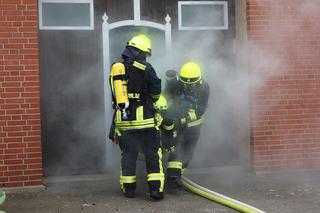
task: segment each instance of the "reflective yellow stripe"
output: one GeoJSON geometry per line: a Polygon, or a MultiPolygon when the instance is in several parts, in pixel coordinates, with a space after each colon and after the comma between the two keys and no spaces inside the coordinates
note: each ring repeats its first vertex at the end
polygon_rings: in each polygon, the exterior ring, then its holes
{"type": "Polygon", "coordinates": [[[177,136],[177,131],[174,131],[173,134],[173,138],[176,138],[177,136]]]}
{"type": "MultiPolygon", "coordinates": [[[[117,122],[117,124],[122,125],[135,125],[144,124],[148,124],[153,123],[154,125],[154,118],[147,118],[149,119],[145,119],[140,121],[136,120],[128,121],[121,121],[121,120],[117,122]]],[[[121,113],[120,111],[120,115],[121,117],[121,113]]]]}
{"type": "Polygon", "coordinates": [[[114,89],[113,78],[112,74],[110,74],[110,84],[113,95],[115,95],[114,89]]]}
{"type": "MultiPolygon", "coordinates": [[[[154,124],[154,118],[151,118],[143,120],[137,121],[139,120],[125,121],[117,121],[117,126],[130,126],[130,125],[134,126],[139,125],[150,124],[154,124]]],[[[120,115],[121,117],[121,112],[120,115]]]]}
{"type": "MultiPolygon", "coordinates": [[[[162,161],[162,149],[160,148],[158,149],[159,163],[160,173],[164,176],[162,161]]],[[[164,179],[161,179],[160,182],[160,186],[159,191],[162,192],[163,192],[164,188],[164,179]]]]}
{"type": "Polygon", "coordinates": [[[120,180],[119,181],[121,190],[123,191],[121,192],[125,192],[125,188],[122,181],[121,182],[122,172],[122,168],[120,165],[120,180]]]}
{"type": "Polygon", "coordinates": [[[115,130],[115,134],[119,137],[122,135],[119,129],[116,127],[115,130]]]}
{"type": "Polygon", "coordinates": [[[196,110],[190,109],[188,113],[191,120],[193,121],[197,119],[197,117],[195,111],[196,110]]]}
{"type": "Polygon", "coordinates": [[[136,61],[134,61],[133,66],[142,70],[145,70],[146,69],[146,65],[140,63],[136,61]]]}
{"type": "Polygon", "coordinates": [[[140,129],[151,128],[155,128],[155,127],[154,123],[153,125],[149,124],[151,125],[146,125],[134,126],[120,127],[118,128],[121,129],[123,131],[128,130],[132,130],[136,129],[136,130],[140,129]]]}
{"type": "Polygon", "coordinates": [[[163,125],[163,128],[166,130],[172,130],[174,128],[174,124],[173,124],[169,126],[165,125],[163,125]]]}
{"type": "MultiPolygon", "coordinates": [[[[164,183],[165,177],[164,179],[164,174],[162,171],[161,173],[162,169],[160,169],[160,173],[152,173],[148,174],[147,179],[147,181],[160,181],[160,185],[159,192],[163,192],[164,187],[164,183]]],[[[161,167],[159,168],[162,168],[162,164],[160,164],[161,167]]]]}
{"type": "Polygon", "coordinates": [[[148,177],[148,181],[160,181],[160,182],[164,180],[164,176],[156,176],[154,177],[148,177]]]}
{"type": "Polygon", "coordinates": [[[186,170],[186,168],[185,168],[181,170],[181,175],[183,175],[186,170]]]}
{"type": "Polygon", "coordinates": [[[122,111],[118,110],[116,112],[116,118],[115,122],[118,123],[116,122],[121,121],[122,117],[121,112],[122,111]]]}
{"type": "Polygon", "coordinates": [[[136,108],[136,120],[139,121],[143,121],[144,116],[143,115],[143,106],[140,106],[136,108]]]}
{"type": "Polygon", "coordinates": [[[200,118],[200,119],[190,122],[186,125],[189,127],[192,127],[197,126],[202,124],[203,120],[203,118],[200,118]]]}
{"type": "Polygon", "coordinates": [[[160,173],[163,174],[163,170],[162,159],[162,149],[160,148],[158,148],[158,152],[157,152],[159,159],[159,165],[160,173]]]}
{"type": "Polygon", "coordinates": [[[182,162],[178,161],[169,161],[168,163],[168,167],[167,168],[183,169],[182,168],[182,162]]]}
{"type": "Polygon", "coordinates": [[[122,169],[120,165],[120,179],[119,181],[121,190],[123,191],[121,192],[125,192],[124,182],[125,183],[136,183],[136,176],[123,176],[122,173],[122,169]]]}
{"type": "Polygon", "coordinates": [[[153,118],[144,119],[144,110],[143,106],[140,106],[136,108],[136,120],[122,120],[122,115],[120,110],[117,110],[116,113],[116,120],[115,118],[116,127],[120,130],[140,129],[156,127],[155,126],[155,119],[153,118]]]}
{"type": "Polygon", "coordinates": [[[162,123],[163,120],[162,116],[158,113],[156,113],[155,116],[156,126],[159,127],[162,123]]]}
{"type": "Polygon", "coordinates": [[[147,175],[148,179],[148,181],[155,180],[159,180],[164,179],[164,174],[162,173],[151,173],[147,175]]]}
{"type": "Polygon", "coordinates": [[[136,176],[120,176],[120,182],[123,183],[135,183],[136,181],[136,176]]]}

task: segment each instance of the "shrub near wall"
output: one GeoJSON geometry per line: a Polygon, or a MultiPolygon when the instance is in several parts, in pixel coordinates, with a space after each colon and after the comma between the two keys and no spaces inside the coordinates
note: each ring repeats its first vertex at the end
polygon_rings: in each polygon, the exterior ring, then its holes
{"type": "Polygon", "coordinates": [[[39,72],[39,55],[38,32],[38,11],[37,0],[0,0],[0,104],[0,187],[10,187],[40,185],[42,184],[42,163],[41,144],[40,111],[39,72]]]}
{"type": "Polygon", "coordinates": [[[251,91],[251,108],[251,135],[253,166],[255,171],[269,171],[299,169],[320,169],[320,163],[320,12],[320,1],[310,0],[303,1],[293,0],[282,0],[256,1],[248,0],[247,7],[248,35],[250,56],[250,75],[259,80],[257,84],[253,84],[251,91]]]}

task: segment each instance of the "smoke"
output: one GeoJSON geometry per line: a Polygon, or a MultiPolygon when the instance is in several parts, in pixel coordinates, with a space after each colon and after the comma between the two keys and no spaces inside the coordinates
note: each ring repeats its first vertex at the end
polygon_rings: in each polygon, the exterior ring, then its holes
{"type": "MultiPolygon", "coordinates": [[[[146,34],[151,37],[153,56],[148,60],[154,67],[158,75],[162,80],[164,87],[165,77],[165,72],[170,69],[179,71],[183,64],[189,61],[197,62],[202,69],[203,79],[209,83],[210,89],[209,105],[201,131],[201,135],[190,167],[205,167],[235,165],[239,165],[239,148],[241,144],[248,142],[249,138],[245,138],[249,125],[248,121],[249,113],[249,87],[263,84],[265,79],[262,76],[256,75],[249,76],[249,71],[237,66],[236,58],[240,56],[247,56],[246,44],[235,46],[236,35],[233,34],[234,23],[230,23],[230,29],[225,31],[173,31],[172,46],[169,53],[165,53],[164,38],[163,32],[155,32],[149,29],[141,28],[129,31],[125,30],[120,30],[111,36],[116,38],[115,42],[119,42],[120,37],[126,41],[137,32],[146,34]],[[122,33],[126,33],[126,40],[122,33]]],[[[277,58],[260,48],[253,48],[256,52],[256,57],[265,57],[261,64],[257,65],[262,67],[272,65],[276,66],[280,63],[277,58]]]]}
{"type": "MultiPolygon", "coordinates": [[[[173,31],[171,53],[165,53],[164,32],[142,27],[128,27],[110,31],[110,41],[111,62],[118,60],[127,41],[135,34],[144,33],[151,37],[153,54],[149,60],[164,83],[166,70],[174,69],[179,71],[182,65],[188,61],[193,61],[201,65],[203,77],[210,84],[210,92],[209,105],[191,167],[204,167],[234,165],[240,165],[240,147],[251,142],[248,134],[251,123],[256,128],[268,128],[258,133],[265,135],[269,132],[276,134],[273,126],[268,127],[260,126],[259,122],[269,116],[272,110],[283,107],[287,110],[289,106],[300,94],[290,94],[298,89],[295,77],[300,78],[304,61],[299,64],[301,57],[301,49],[308,45],[319,45],[314,38],[310,36],[310,32],[320,28],[313,25],[314,17],[319,16],[320,6],[316,1],[261,1],[260,4],[264,4],[269,7],[268,14],[263,20],[247,20],[250,26],[249,43],[236,43],[238,34],[232,32],[234,27],[231,22],[229,31],[173,31]],[[259,29],[251,29],[254,21],[260,22],[259,29]]],[[[100,164],[102,171],[108,163],[108,170],[118,170],[120,155],[119,147],[110,143],[106,138],[111,118],[111,103],[105,114],[97,105],[103,106],[103,99],[101,92],[104,87],[102,80],[97,82],[98,75],[103,80],[102,68],[99,64],[99,58],[95,58],[86,69],[77,66],[73,69],[82,71],[77,73],[61,93],[67,103],[77,103],[77,106],[63,105],[58,105],[54,114],[54,120],[49,120],[51,124],[60,125],[71,130],[70,134],[57,136],[55,140],[82,141],[84,136],[86,145],[82,147],[77,144],[64,144],[70,156],[65,156],[64,162],[70,165],[85,164],[86,153],[97,149],[90,147],[96,144],[101,151],[98,155],[107,150],[106,162],[100,164]],[[72,111],[78,115],[70,117],[63,117],[72,111]],[[71,96],[74,101],[68,102],[71,96]],[[68,123],[68,118],[73,121],[68,123]]],[[[76,54],[82,54],[88,50],[77,47],[84,41],[91,41],[90,36],[74,41],[76,54]]],[[[103,47],[93,46],[86,56],[93,55],[103,47]]],[[[53,102],[61,102],[60,98],[55,94],[53,102]]],[[[68,70],[59,76],[64,79],[68,70]]],[[[314,75],[312,68],[307,68],[310,74],[314,75]]],[[[307,79],[300,79],[299,86],[307,79]]],[[[248,159],[252,153],[246,153],[248,159]]],[[[97,156],[97,162],[102,160],[97,156]]],[[[96,162],[89,162],[90,166],[96,162]]],[[[77,63],[76,60],[69,63],[77,63]]],[[[242,30],[246,31],[244,25],[242,30]]]]}
{"type": "Polygon", "coordinates": [[[201,134],[193,162],[194,166],[232,165],[236,163],[238,152],[237,154],[238,145],[237,132],[239,116],[234,106],[240,108],[247,105],[248,99],[247,94],[243,94],[248,86],[248,77],[241,73],[243,71],[236,68],[235,63],[235,57],[232,38],[226,38],[228,32],[223,32],[205,31],[200,33],[199,31],[184,31],[178,33],[173,42],[172,51],[170,55],[166,55],[158,58],[151,58],[151,61],[159,75],[164,80],[165,70],[172,69],[179,71],[183,64],[189,61],[197,62],[201,67],[202,71],[203,79],[209,83],[210,87],[210,91],[209,104],[205,118],[205,122],[202,127],[201,134]]]}
{"type": "MultiPolygon", "coordinates": [[[[305,64],[316,63],[317,58],[312,58],[312,54],[317,54],[316,49],[309,46],[316,43],[314,33],[319,31],[319,26],[314,23],[315,18],[319,16],[320,4],[314,1],[262,1],[257,3],[259,6],[269,8],[264,12],[268,14],[261,20],[252,17],[248,20],[249,28],[249,44],[234,45],[237,35],[233,37],[224,32],[196,31],[181,31],[177,33],[173,41],[172,53],[156,59],[152,58],[153,63],[160,76],[163,77],[166,70],[171,69],[179,70],[182,65],[189,60],[199,63],[202,68],[204,79],[209,83],[211,90],[210,100],[201,135],[191,166],[197,167],[235,165],[240,165],[240,158],[250,158],[250,156],[238,156],[240,155],[249,155],[253,153],[239,153],[242,147],[249,143],[250,139],[248,134],[251,126],[264,128],[265,130],[256,133],[266,137],[270,134],[282,134],[283,140],[275,141],[270,137],[272,142],[281,146],[269,147],[276,152],[268,158],[283,158],[283,161],[272,160],[270,165],[279,163],[285,168],[297,168],[309,160],[314,154],[306,154],[307,160],[302,160],[304,155],[292,153],[303,152],[304,147],[296,144],[308,140],[303,138],[311,136],[302,135],[307,132],[298,125],[287,126],[286,121],[280,120],[288,118],[296,119],[297,124],[301,122],[319,122],[319,116],[304,108],[300,103],[310,103],[315,100],[312,93],[316,87],[316,80],[309,68],[305,68],[305,64]],[[248,62],[248,66],[240,66],[237,60],[240,56],[248,62]],[[314,121],[306,121],[311,115],[316,117],[314,121]],[[279,154],[283,149],[287,149],[287,154],[279,154]],[[311,75],[301,75],[305,71],[311,75]],[[290,139],[294,143],[290,145],[290,139]],[[268,124],[261,124],[268,121],[268,124]],[[300,116],[296,114],[304,113],[300,116]]],[[[318,147],[310,139],[308,147],[318,147]]],[[[316,159],[312,159],[316,163],[316,159]]]]}

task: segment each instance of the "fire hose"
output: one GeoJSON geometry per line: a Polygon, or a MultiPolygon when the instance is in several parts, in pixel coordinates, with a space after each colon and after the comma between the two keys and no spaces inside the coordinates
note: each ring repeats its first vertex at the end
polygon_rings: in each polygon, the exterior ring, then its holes
{"type": "Polygon", "coordinates": [[[210,190],[199,185],[193,182],[184,176],[182,176],[181,181],[182,185],[187,189],[196,194],[226,206],[236,210],[240,212],[247,213],[265,213],[265,212],[261,210],[249,205],[234,199],[230,198],[226,196],[210,190]]]}

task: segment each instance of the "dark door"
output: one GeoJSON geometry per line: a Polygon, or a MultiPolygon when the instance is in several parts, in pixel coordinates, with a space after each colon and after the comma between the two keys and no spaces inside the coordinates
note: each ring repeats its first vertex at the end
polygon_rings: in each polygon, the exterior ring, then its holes
{"type": "MultiPolygon", "coordinates": [[[[45,175],[63,175],[97,173],[109,171],[111,165],[118,165],[118,159],[113,162],[106,155],[107,142],[106,136],[111,117],[110,112],[105,113],[104,87],[102,59],[102,34],[101,30],[102,16],[105,11],[109,17],[108,22],[112,23],[119,20],[133,19],[133,1],[121,0],[94,0],[94,9],[95,25],[94,30],[40,30],[40,42],[42,133],[43,148],[45,175]]],[[[206,166],[236,164],[238,156],[238,145],[237,136],[229,133],[234,131],[238,128],[236,124],[237,116],[233,108],[233,97],[229,95],[229,91],[223,81],[229,82],[235,71],[233,64],[232,42],[234,38],[234,0],[228,0],[229,24],[228,30],[179,30],[178,23],[178,1],[174,0],[159,1],[153,0],[141,0],[141,19],[156,22],[163,24],[166,14],[171,15],[172,31],[172,53],[170,61],[164,61],[156,55],[163,55],[164,49],[164,37],[163,32],[148,28],[140,27],[129,27],[116,29],[110,32],[110,43],[111,61],[117,60],[126,42],[133,34],[141,32],[151,34],[153,39],[153,50],[154,54],[151,60],[161,77],[168,68],[178,69],[185,61],[194,59],[200,61],[203,67],[205,76],[211,85],[211,96],[210,106],[206,120],[202,130],[203,134],[196,150],[196,156],[202,156],[194,159],[194,163],[206,166]]],[[[116,150],[116,146],[111,146],[116,150]]]]}

